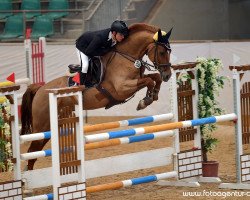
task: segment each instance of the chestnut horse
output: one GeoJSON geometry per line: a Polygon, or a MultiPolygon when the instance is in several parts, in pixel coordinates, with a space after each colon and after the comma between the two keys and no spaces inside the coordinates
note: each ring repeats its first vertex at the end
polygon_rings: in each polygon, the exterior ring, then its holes
{"type": "MultiPolygon", "coordinates": [[[[139,90],[145,87],[147,87],[146,97],[139,102],[137,109],[143,109],[154,101],[158,100],[158,95],[162,81],[167,82],[171,75],[170,62],[169,64],[171,50],[169,42],[169,38],[171,34],[171,29],[167,34],[156,27],[145,24],[135,24],[129,27],[129,37],[122,42],[116,45],[115,49],[101,57],[101,61],[106,68],[103,80],[100,84],[105,91],[103,94],[101,90],[94,87],[86,89],[83,93],[83,104],[84,110],[96,109],[108,106],[108,107],[125,101],[132,96],[139,90]],[[142,58],[146,53],[154,65],[148,64],[142,61],[142,58]],[[145,68],[160,72],[144,75],[145,68]]],[[[33,85],[29,86],[24,95],[22,101],[22,127],[21,134],[27,134],[27,132],[32,132],[34,133],[48,131],[50,130],[49,107],[49,102],[48,93],[46,89],[66,87],[68,78],[65,76],[53,80],[42,86],[33,85]]],[[[30,152],[42,150],[48,139],[40,141],[33,141],[28,151],[30,152]]],[[[75,104],[75,99],[69,97],[61,98],[58,102],[59,109],[66,106],[71,106],[75,104]]],[[[32,170],[36,160],[28,160],[28,169],[32,170]]]]}

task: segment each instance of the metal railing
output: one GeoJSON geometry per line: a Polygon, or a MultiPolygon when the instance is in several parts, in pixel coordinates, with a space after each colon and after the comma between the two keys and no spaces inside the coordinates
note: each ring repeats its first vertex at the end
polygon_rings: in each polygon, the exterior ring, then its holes
{"type": "MultiPolygon", "coordinates": [[[[26,13],[33,12],[38,12],[42,14],[50,12],[63,12],[78,13],[82,13],[82,31],[90,31],[97,30],[109,27],[112,22],[117,19],[121,19],[127,21],[129,16],[128,12],[133,12],[134,17],[133,22],[141,22],[145,19],[149,12],[157,1],[158,0],[142,0],[140,2],[133,0],[94,0],[89,3],[88,8],[82,9],[76,9],[54,10],[12,10],[0,11],[0,13],[12,13],[14,14],[19,13],[23,13],[23,35],[25,35],[26,26],[28,21],[34,21],[34,19],[26,19],[26,13]]],[[[64,24],[65,18],[61,18],[54,21],[60,21],[60,31],[62,35],[64,32],[64,24]]],[[[71,0],[73,1],[78,2],[78,0],[71,0]]]]}
{"type": "Polygon", "coordinates": [[[105,28],[109,27],[112,22],[117,19],[121,19],[122,18],[122,14],[124,9],[130,0],[101,0],[96,7],[88,17],[85,22],[85,30],[91,31],[105,28]]]}
{"type": "MultiPolygon", "coordinates": [[[[23,36],[25,36],[26,29],[27,25],[27,22],[34,21],[35,21],[35,16],[34,18],[28,19],[26,17],[26,13],[34,13],[38,12],[41,13],[40,15],[36,16],[37,17],[50,12],[61,12],[78,13],[82,13],[82,30],[84,30],[84,12],[87,10],[85,9],[66,9],[62,10],[10,10],[0,11],[0,13],[13,13],[13,17],[15,14],[22,13],[23,19],[23,36]]],[[[61,17],[63,18],[56,19],[53,21],[60,21],[60,31],[62,35],[64,32],[64,27],[63,23],[65,18],[61,17]]],[[[7,21],[7,19],[3,20],[0,21],[7,21]]]]}
{"type": "Polygon", "coordinates": [[[140,2],[132,0],[100,0],[98,4],[94,10],[92,12],[86,19],[85,26],[85,30],[91,31],[96,30],[102,29],[110,26],[110,25],[113,21],[117,19],[121,19],[126,21],[130,20],[128,17],[128,13],[132,10],[135,14],[134,13],[135,16],[133,20],[136,22],[141,22],[145,19],[149,12],[158,0],[141,0],[140,2]],[[134,6],[137,5],[136,7],[134,6]]]}
{"type": "MultiPolygon", "coordinates": [[[[75,10],[76,9],[78,9],[78,3],[83,1],[81,0],[68,0],[69,3],[72,3],[70,2],[74,3],[75,10]]],[[[21,4],[22,2],[22,0],[12,0],[12,4],[21,4]]],[[[40,3],[49,3],[49,0],[40,0],[40,3]]]]}

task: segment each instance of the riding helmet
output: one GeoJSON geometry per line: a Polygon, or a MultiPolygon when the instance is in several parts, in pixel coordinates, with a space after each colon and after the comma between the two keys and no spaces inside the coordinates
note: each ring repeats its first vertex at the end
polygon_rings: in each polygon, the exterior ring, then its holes
{"type": "Polygon", "coordinates": [[[111,31],[113,31],[121,33],[123,35],[125,36],[123,37],[127,37],[129,33],[129,30],[127,25],[124,21],[120,20],[117,20],[113,22],[111,26],[111,31]]]}

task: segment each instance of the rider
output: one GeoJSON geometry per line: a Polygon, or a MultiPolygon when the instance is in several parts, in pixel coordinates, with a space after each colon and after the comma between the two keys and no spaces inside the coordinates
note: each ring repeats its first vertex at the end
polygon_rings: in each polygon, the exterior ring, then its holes
{"type": "Polygon", "coordinates": [[[120,20],[115,20],[112,24],[110,28],[105,29],[97,31],[83,33],[76,41],[76,46],[81,68],[82,68],[81,72],[82,72],[81,80],[85,78],[88,70],[89,64],[89,59],[90,59],[95,56],[102,56],[106,53],[110,51],[113,46],[122,41],[128,36],[129,32],[129,30],[125,22],[120,20]]]}

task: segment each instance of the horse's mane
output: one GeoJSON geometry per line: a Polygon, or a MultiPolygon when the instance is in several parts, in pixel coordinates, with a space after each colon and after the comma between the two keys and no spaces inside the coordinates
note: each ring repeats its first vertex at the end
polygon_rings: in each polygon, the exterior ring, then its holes
{"type": "MultiPolygon", "coordinates": [[[[137,23],[135,24],[134,24],[130,26],[129,27],[129,36],[139,33],[143,33],[144,32],[152,34],[156,33],[159,29],[158,27],[142,23],[137,23]]],[[[128,41],[127,39],[124,43],[123,41],[122,43],[121,43],[116,46],[116,50],[117,49],[121,51],[125,51],[120,49],[128,46],[127,45],[128,43],[126,41],[128,41]]],[[[131,38],[136,38],[134,37],[128,37],[131,38]]],[[[132,41],[131,39],[130,42],[132,41]]]]}
{"type": "Polygon", "coordinates": [[[137,32],[142,31],[146,31],[150,32],[155,33],[159,30],[159,27],[154,26],[142,23],[137,23],[135,24],[134,24],[130,26],[129,27],[129,33],[130,35],[137,32]]]}

